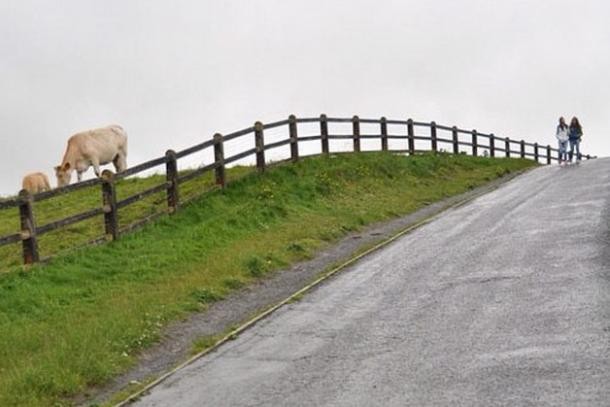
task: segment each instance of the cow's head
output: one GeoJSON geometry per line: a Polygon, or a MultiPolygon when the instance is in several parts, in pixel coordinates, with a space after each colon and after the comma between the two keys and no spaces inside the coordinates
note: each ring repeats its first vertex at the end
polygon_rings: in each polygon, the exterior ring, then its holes
{"type": "Polygon", "coordinates": [[[57,182],[58,188],[69,184],[71,180],[72,169],[69,162],[60,165],[55,167],[55,173],[57,178],[57,182]]]}

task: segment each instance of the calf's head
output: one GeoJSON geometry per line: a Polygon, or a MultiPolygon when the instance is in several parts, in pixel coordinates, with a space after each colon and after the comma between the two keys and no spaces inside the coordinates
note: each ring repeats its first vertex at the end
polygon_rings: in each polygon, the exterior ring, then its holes
{"type": "Polygon", "coordinates": [[[61,187],[69,184],[71,180],[72,169],[69,162],[55,167],[55,172],[57,179],[57,183],[58,187],[61,187]]]}

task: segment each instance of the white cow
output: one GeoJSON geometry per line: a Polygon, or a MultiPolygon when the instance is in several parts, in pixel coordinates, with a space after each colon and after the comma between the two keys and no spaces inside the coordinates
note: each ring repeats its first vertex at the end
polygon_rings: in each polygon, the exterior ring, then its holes
{"type": "Polygon", "coordinates": [[[67,148],[61,165],[55,167],[58,185],[60,187],[70,183],[72,172],[77,170],[78,181],[82,181],[82,175],[90,166],[94,167],[95,175],[100,176],[100,166],[112,162],[117,172],[124,171],[127,167],[126,161],[127,151],[127,134],[121,126],[117,125],[112,125],[107,127],[82,132],[74,135],[69,138],[67,148]]]}
{"type": "Polygon", "coordinates": [[[33,194],[51,189],[49,181],[47,177],[44,173],[38,172],[28,174],[23,178],[22,183],[22,188],[33,194]]]}

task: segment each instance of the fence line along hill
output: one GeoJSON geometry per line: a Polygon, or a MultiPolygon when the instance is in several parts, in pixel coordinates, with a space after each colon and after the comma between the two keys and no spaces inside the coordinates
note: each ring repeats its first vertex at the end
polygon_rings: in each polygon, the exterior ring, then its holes
{"type": "MultiPolygon", "coordinates": [[[[23,189],[18,196],[0,201],[0,218],[5,226],[0,231],[0,252],[10,265],[35,263],[58,252],[88,243],[119,239],[121,235],[146,223],[164,213],[173,213],[188,200],[201,195],[213,187],[225,188],[227,184],[227,166],[254,157],[256,171],[263,172],[271,161],[265,154],[271,150],[286,150],[275,161],[298,161],[303,154],[300,146],[316,144],[316,152],[307,155],[370,151],[384,151],[411,155],[429,151],[459,154],[528,158],[540,163],[550,164],[559,159],[559,149],[533,143],[438,124],[409,120],[351,118],[321,117],[298,118],[291,115],[288,119],[265,124],[257,122],[251,127],[224,135],[217,133],[212,139],[179,151],[168,150],[165,155],[137,165],[117,174],[105,169],[101,177],[32,195],[23,189]],[[198,153],[208,153],[212,158],[210,163],[191,170],[179,171],[178,161],[198,153]],[[153,176],[144,184],[141,178],[128,178],[160,167],[164,173],[153,176]],[[67,205],[77,213],[55,220],[51,214],[60,213],[64,215],[67,201],[73,202],[67,205]],[[273,130],[283,132],[269,141],[265,135],[273,130]],[[231,155],[224,154],[228,145],[238,151],[231,155]],[[342,143],[339,149],[331,149],[331,143],[342,143]]],[[[244,169],[233,173],[238,174],[248,171],[244,169]]],[[[596,158],[584,154],[585,159],[596,158]]]]}

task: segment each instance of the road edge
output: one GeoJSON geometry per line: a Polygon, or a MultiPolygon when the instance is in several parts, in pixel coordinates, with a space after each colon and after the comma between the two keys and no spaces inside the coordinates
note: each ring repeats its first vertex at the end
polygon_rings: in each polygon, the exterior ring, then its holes
{"type": "Polygon", "coordinates": [[[387,246],[401,237],[433,221],[448,211],[462,206],[498,189],[513,180],[533,170],[541,167],[534,166],[529,168],[505,175],[475,189],[462,194],[463,198],[441,207],[430,215],[406,227],[399,230],[388,237],[359,253],[351,256],[336,266],[332,267],[329,271],[323,272],[314,280],[282,300],[262,310],[226,334],[209,347],[197,353],[128,396],[123,400],[115,404],[114,407],[124,407],[136,401],[142,396],[177,372],[216,350],[225,343],[232,340],[237,336],[272,314],[285,305],[290,303],[360,260],[387,246]]]}

